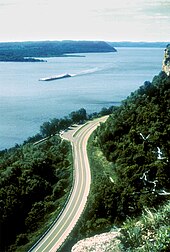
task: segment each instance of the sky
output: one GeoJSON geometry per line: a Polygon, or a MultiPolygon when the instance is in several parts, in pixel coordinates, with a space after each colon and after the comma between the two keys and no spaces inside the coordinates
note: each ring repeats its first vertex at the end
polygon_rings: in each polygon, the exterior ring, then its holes
{"type": "Polygon", "coordinates": [[[115,41],[170,41],[170,0],[0,0],[0,42],[9,41],[21,41],[44,40],[92,40],[115,41]]]}

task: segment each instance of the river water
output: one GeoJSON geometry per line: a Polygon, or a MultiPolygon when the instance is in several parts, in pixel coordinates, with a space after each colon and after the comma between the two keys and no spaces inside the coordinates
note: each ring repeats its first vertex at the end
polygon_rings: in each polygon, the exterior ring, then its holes
{"type": "Polygon", "coordinates": [[[73,111],[77,110],[83,107],[90,113],[101,110],[102,107],[108,107],[112,105],[117,105],[133,91],[143,84],[145,80],[151,81],[154,76],[158,74],[161,70],[162,61],[164,52],[164,48],[117,48],[118,52],[114,53],[104,53],[78,54],[84,57],[66,57],[46,58],[47,62],[26,63],[8,62],[0,62],[0,150],[14,146],[17,142],[19,144],[29,137],[34,135],[39,132],[40,125],[45,121],[55,117],[60,118],[68,115],[73,111]],[[39,81],[40,78],[56,75],[66,73],[76,75],[70,78],[63,79],[47,82],[39,81]]]}

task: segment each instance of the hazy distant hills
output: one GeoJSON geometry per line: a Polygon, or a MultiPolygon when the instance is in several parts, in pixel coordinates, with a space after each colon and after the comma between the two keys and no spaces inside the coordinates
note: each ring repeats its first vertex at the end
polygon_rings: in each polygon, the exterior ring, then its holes
{"type": "Polygon", "coordinates": [[[116,52],[115,48],[107,43],[102,41],[72,41],[68,40],[66,41],[47,41],[25,42],[14,42],[0,43],[0,61],[36,61],[38,60],[33,58],[38,57],[47,57],[64,56],[65,54],[84,53],[95,53],[112,52],[116,52]]]}
{"type": "Polygon", "coordinates": [[[112,52],[116,52],[115,47],[158,47],[165,48],[168,42],[130,42],[126,41],[120,42],[115,42],[93,41],[79,41],[66,40],[62,41],[43,41],[21,42],[8,42],[0,43],[0,61],[28,62],[43,61],[36,58],[51,57],[58,57],[69,56],[70,54],[81,53],[99,53],[112,52]]]}
{"type": "Polygon", "coordinates": [[[150,47],[165,48],[168,43],[169,45],[169,42],[134,42],[126,41],[122,41],[120,42],[106,42],[110,45],[116,47],[150,47]]]}

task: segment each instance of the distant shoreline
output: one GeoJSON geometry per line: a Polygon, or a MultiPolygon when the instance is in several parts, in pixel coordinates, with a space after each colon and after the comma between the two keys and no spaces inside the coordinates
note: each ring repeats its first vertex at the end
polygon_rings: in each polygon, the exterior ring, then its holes
{"type": "Polygon", "coordinates": [[[116,49],[112,46],[105,42],[101,41],[41,41],[37,42],[35,41],[33,42],[16,42],[0,43],[0,61],[7,62],[42,62],[42,60],[38,58],[59,57],[84,57],[80,55],[77,54],[84,53],[97,53],[116,52],[116,49]],[[78,55],[73,55],[76,54],[78,55]]]}
{"type": "Polygon", "coordinates": [[[38,62],[46,62],[46,60],[40,59],[30,57],[26,58],[28,57],[17,57],[13,58],[9,56],[3,57],[0,56],[0,62],[26,62],[24,63],[31,62],[31,63],[38,62]]]}
{"type": "Polygon", "coordinates": [[[143,41],[139,42],[123,41],[119,41],[121,42],[106,42],[110,45],[116,47],[138,47],[145,48],[143,47],[147,48],[145,47],[156,48],[165,48],[169,42],[141,42],[143,41]]]}
{"type": "MultiPolygon", "coordinates": [[[[25,57],[19,58],[21,57],[12,58],[9,56],[5,57],[1,57],[0,55],[0,62],[27,62],[25,63],[29,62],[33,63],[36,62],[34,63],[39,62],[47,62],[47,60],[43,59],[41,59],[41,57],[37,58],[31,57],[25,57]]],[[[63,55],[50,56],[50,58],[57,57],[78,57],[82,58],[83,57],[87,57],[84,55],[77,55],[69,54],[71,55],[67,54],[61,54],[63,55]]],[[[42,57],[44,58],[45,58],[47,57],[42,57]]]]}

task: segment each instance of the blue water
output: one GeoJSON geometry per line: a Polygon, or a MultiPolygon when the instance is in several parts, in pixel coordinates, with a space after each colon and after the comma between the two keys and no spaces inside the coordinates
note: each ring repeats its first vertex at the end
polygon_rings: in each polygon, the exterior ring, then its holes
{"type": "Polygon", "coordinates": [[[118,48],[118,53],[108,53],[82,54],[83,57],[72,57],[48,58],[47,62],[25,63],[14,63],[0,62],[0,150],[14,146],[17,143],[21,143],[30,136],[34,135],[39,132],[39,128],[42,123],[54,117],[60,118],[67,115],[71,112],[83,107],[90,113],[98,111],[103,107],[107,107],[118,104],[132,92],[142,85],[145,80],[152,80],[153,76],[158,74],[161,70],[164,48],[118,48]],[[40,78],[55,75],[65,73],[75,74],[74,77],[47,82],[39,81],[40,78]]]}

